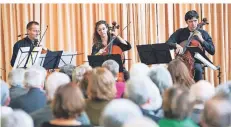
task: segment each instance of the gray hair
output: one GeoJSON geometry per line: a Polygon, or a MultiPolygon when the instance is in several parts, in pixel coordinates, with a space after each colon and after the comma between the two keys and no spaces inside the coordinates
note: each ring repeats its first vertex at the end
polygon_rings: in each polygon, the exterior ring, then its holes
{"type": "Polygon", "coordinates": [[[208,100],[205,104],[204,110],[202,114],[202,122],[204,122],[207,126],[212,127],[227,127],[231,125],[231,104],[228,99],[223,95],[220,94],[215,96],[212,99],[208,100]]]}
{"type": "Polygon", "coordinates": [[[142,105],[146,103],[149,99],[150,101],[150,105],[149,109],[155,110],[161,107],[162,103],[162,99],[158,89],[157,87],[151,80],[148,76],[132,76],[127,83],[127,87],[125,91],[125,96],[126,96],[131,100],[138,105],[142,105]]]}
{"type": "Polygon", "coordinates": [[[9,97],[9,88],[7,84],[2,80],[0,80],[1,88],[1,104],[2,106],[5,105],[6,102],[9,97]]]}
{"type": "Polygon", "coordinates": [[[24,83],[26,87],[40,87],[44,85],[45,80],[46,76],[45,71],[46,71],[43,67],[33,66],[30,69],[29,67],[25,73],[24,78],[24,83]]]}
{"type": "Polygon", "coordinates": [[[150,70],[150,69],[146,64],[142,63],[136,63],[132,65],[130,69],[130,77],[138,75],[148,75],[148,74],[150,70]]]}
{"type": "Polygon", "coordinates": [[[147,117],[142,117],[140,118],[136,118],[129,121],[124,124],[123,127],[158,127],[158,126],[154,121],[147,117]]]}
{"type": "Polygon", "coordinates": [[[102,126],[107,127],[122,127],[123,124],[128,121],[134,118],[140,117],[144,116],[143,115],[139,107],[131,101],[126,99],[116,99],[114,100],[113,100],[105,107],[101,117],[101,121],[102,126]]]}
{"type": "Polygon", "coordinates": [[[84,65],[81,65],[75,68],[72,73],[72,81],[76,83],[78,83],[82,81],[84,77],[84,74],[89,71],[92,70],[92,67],[88,65],[82,64],[84,65]]]}
{"type": "Polygon", "coordinates": [[[30,115],[29,115],[25,112],[21,110],[16,110],[10,114],[7,115],[1,118],[2,123],[1,121],[1,123],[2,127],[34,127],[34,124],[32,119],[30,115]]]}
{"type": "Polygon", "coordinates": [[[229,81],[227,81],[227,82],[217,86],[215,90],[217,92],[215,93],[223,92],[229,94],[231,94],[231,80],[229,81]]]}
{"type": "Polygon", "coordinates": [[[71,64],[67,64],[61,67],[60,68],[59,72],[61,72],[67,74],[71,80],[72,82],[72,73],[75,68],[75,66],[71,64]]]}
{"type": "Polygon", "coordinates": [[[173,85],[173,83],[172,78],[170,72],[167,70],[168,69],[162,66],[154,66],[152,67],[151,68],[149,74],[150,79],[156,84],[159,89],[160,93],[163,94],[165,90],[173,85]]]}
{"type": "Polygon", "coordinates": [[[104,67],[108,69],[110,71],[111,71],[114,77],[117,77],[117,75],[119,72],[119,64],[114,60],[108,59],[110,60],[106,60],[102,65],[102,67],[104,67]]]}
{"type": "Polygon", "coordinates": [[[15,86],[20,85],[18,86],[23,86],[24,76],[24,75],[26,71],[26,70],[22,68],[19,68],[15,69],[10,72],[9,71],[8,78],[10,87],[11,86],[15,86]]]}
{"type": "Polygon", "coordinates": [[[198,81],[196,84],[194,84],[192,85],[189,92],[189,99],[191,102],[198,101],[203,102],[203,103],[215,95],[215,89],[213,85],[207,81],[203,80],[198,81]]]}
{"type": "Polygon", "coordinates": [[[53,73],[49,75],[46,81],[46,89],[48,98],[50,101],[54,99],[55,92],[58,87],[62,85],[68,84],[70,81],[70,80],[69,76],[63,73],[59,72],[53,72],[53,73]]]}

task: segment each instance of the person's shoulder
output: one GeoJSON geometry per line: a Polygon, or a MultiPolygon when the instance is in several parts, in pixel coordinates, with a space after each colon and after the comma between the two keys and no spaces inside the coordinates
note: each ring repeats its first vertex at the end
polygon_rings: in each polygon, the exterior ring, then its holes
{"type": "Polygon", "coordinates": [[[24,38],[22,39],[17,41],[14,45],[20,45],[20,44],[25,42],[26,40],[26,38],[24,38]]]}

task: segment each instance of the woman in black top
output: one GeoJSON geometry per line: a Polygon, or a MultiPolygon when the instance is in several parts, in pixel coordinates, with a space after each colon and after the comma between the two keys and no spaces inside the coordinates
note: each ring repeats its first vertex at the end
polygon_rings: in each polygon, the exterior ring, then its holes
{"type": "Polygon", "coordinates": [[[92,48],[92,53],[90,54],[94,55],[99,52],[101,55],[104,51],[105,52],[103,48],[109,44],[112,39],[114,39],[112,43],[114,44],[112,45],[116,45],[118,46],[123,50],[121,51],[126,51],[131,49],[131,47],[130,43],[126,41],[122,38],[120,36],[116,36],[116,33],[114,31],[110,32],[109,31],[109,25],[105,22],[107,21],[101,20],[97,22],[96,22],[95,26],[95,30],[94,34],[93,41],[94,44],[92,48]]]}

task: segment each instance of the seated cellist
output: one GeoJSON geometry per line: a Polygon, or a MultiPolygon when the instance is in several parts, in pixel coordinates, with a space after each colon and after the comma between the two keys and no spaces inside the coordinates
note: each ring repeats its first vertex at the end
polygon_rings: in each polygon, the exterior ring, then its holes
{"type": "MultiPolygon", "coordinates": [[[[93,40],[93,44],[92,51],[91,55],[101,55],[105,53],[105,52],[107,53],[110,47],[109,45],[107,49],[104,48],[113,40],[112,45],[115,45],[119,47],[122,51],[123,52],[131,49],[131,46],[129,42],[124,40],[124,39],[119,36],[118,34],[118,37],[115,31],[113,31],[109,32],[109,26],[106,21],[102,20],[101,20],[97,22],[96,21],[94,35],[93,40]]],[[[126,71],[125,67],[124,70],[125,71],[126,71]]]]}
{"type": "MultiPolygon", "coordinates": [[[[194,10],[190,10],[192,11],[188,11],[185,15],[185,22],[186,22],[188,26],[184,28],[181,28],[175,31],[166,42],[167,43],[171,46],[170,47],[174,48],[176,53],[178,54],[182,54],[183,52],[183,47],[180,45],[183,41],[188,40],[189,36],[190,38],[192,34],[192,32],[195,38],[194,39],[198,41],[201,49],[202,49],[205,54],[205,50],[206,51],[210,54],[213,55],[215,54],[215,50],[212,39],[209,34],[205,30],[199,29],[197,29],[198,23],[198,17],[199,19],[198,13],[194,10]]],[[[202,65],[196,62],[194,62],[194,76],[193,74],[194,79],[196,82],[202,79],[204,77],[202,76],[203,72],[202,65]]]]}

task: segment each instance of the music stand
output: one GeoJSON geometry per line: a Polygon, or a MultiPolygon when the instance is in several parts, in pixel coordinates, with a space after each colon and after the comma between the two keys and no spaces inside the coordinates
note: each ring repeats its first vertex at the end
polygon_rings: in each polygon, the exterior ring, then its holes
{"type": "MultiPolygon", "coordinates": [[[[213,64],[205,54],[206,53],[202,53],[204,52],[198,47],[192,46],[188,46],[187,49],[191,54],[193,58],[195,55],[195,53],[198,53],[202,56],[209,62],[212,64],[213,64]]],[[[200,63],[203,64],[203,62],[202,62],[198,59],[196,57],[196,63],[200,63]]]]}
{"type": "Polygon", "coordinates": [[[40,57],[42,49],[41,47],[34,47],[32,52],[31,50],[30,52],[30,47],[20,47],[20,49],[18,51],[16,59],[14,64],[13,69],[20,68],[30,67],[31,66],[37,63],[38,62],[38,58],[40,57]]]}
{"type": "Polygon", "coordinates": [[[170,52],[169,45],[168,45],[165,43],[160,43],[156,44],[141,45],[137,45],[137,48],[138,52],[141,62],[146,64],[148,65],[153,64],[157,64],[168,63],[172,60],[170,52]]]}
{"type": "Polygon", "coordinates": [[[118,54],[111,54],[109,55],[88,55],[88,57],[89,65],[94,68],[95,67],[101,67],[104,61],[111,59],[116,61],[119,65],[119,72],[123,72],[123,66],[121,58],[122,57],[118,54]]]}
{"type": "Polygon", "coordinates": [[[60,59],[62,55],[63,51],[49,51],[48,49],[48,51],[45,58],[43,65],[44,68],[47,69],[54,69],[58,68],[58,67],[60,60],[60,59]]]}

